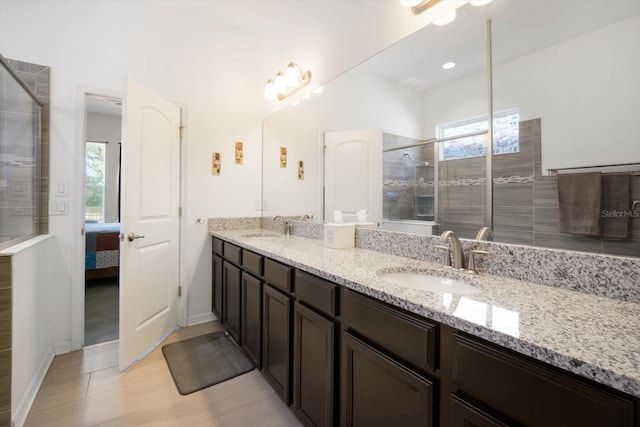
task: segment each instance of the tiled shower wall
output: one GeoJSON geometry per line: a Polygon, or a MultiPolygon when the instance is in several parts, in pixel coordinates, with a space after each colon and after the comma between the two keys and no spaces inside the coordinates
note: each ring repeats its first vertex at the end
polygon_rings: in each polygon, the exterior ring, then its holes
{"type": "MultiPolygon", "coordinates": [[[[426,214],[434,212],[434,155],[433,144],[421,146],[387,152],[383,153],[383,218],[393,220],[420,220],[433,221],[433,217],[426,214]],[[405,157],[404,152],[409,154],[415,161],[405,157]],[[426,166],[424,162],[428,162],[430,166],[426,166]]],[[[421,140],[391,134],[383,133],[383,148],[387,149],[399,146],[414,144],[421,140]]]]}
{"type": "MultiPolygon", "coordinates": [[[[493,226],[496,242],[510,243],[562,249],[632,256],[640,256],[640,218],[631,218],[631,240],[605,240],[601,238],[560,233],[558,226],[559,209],[555,176],[542,176],[541,163],[541,118],[520,122],[520,152],[493,156],[493,226]]],[[[451,229],[461,237],[473,239],[481,226],[489,224],[486,184],[486,157],[440,161],[438,165],[439,184],[438,191],[438,227],[434,228],[434,234],[451,229]]],[[[413,167],[402,155],[406,151],[415,158],[434,164],[434,145],[428,145],[384,153],[383,167],[383,218],[416,220],[416,189],[417,185],[413,167]]],[[[413,144],[419,140],[385,133],[383,137],[384,148],[413,144]]],[[[632,176],[631,195],[632,200],[640,200],[640,176],[632,176]]]]}
{"type": "MultiPolygon", "coordinates": [[[[601,238],[560,233],[558,226],[559,210],[556,178],[552,176],[543,176],[541,168],[541,119],[520,122],[520,152],[495,156],[493,160],[494,171],[493,200],[495,242],[513,243],[553,248],[632,256],[640,256],[640,218],[631,218],[631,240],[606,240],[601,238]]],[[[631,195],[632,200],[640,200],[640,176],[632,176],[631,195]]]]}
{"type": "MultiPolygon", "coordinates": [[[[8,59],[9,63],[16,72],[34,92],[40,101],[44,104],[41,110],[41,149],[40,153],[41,181],[41,211],[37,226],[41,233],[48,233],[48,211],[49,189],[49,109],[50,83],[50,67],[19,61],[8,59]]],[[[11,139],[11,134],[6,136],[11,139]]]]}

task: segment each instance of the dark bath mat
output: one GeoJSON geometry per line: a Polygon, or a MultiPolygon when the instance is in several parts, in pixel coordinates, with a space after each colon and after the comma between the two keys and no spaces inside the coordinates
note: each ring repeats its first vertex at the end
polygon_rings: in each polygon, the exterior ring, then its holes
{"type": "Polygon", "coordinates": [[[224,331],[218,331],[162,346],[162,351],[180,395],[185,395],[238,376],[254,369],[254,365],[224,331]]]}

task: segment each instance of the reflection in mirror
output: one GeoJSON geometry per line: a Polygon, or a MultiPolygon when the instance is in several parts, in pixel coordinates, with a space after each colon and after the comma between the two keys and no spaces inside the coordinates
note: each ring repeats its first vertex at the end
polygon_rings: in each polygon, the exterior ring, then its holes
{"type": "MultiPolygon", "coordinates": [[[[324,221],[333,222],[333,210],[345,211],[344,221],[354,221],[354,211],[367,209],[367,221],[382,222],[382,227],[410,232],[435,233],[440,208],[448,216],[463,225],[470,210],[462,208],[458,218],[446,209],[449,198],[444,197],[441,207],[437,206],[438,158],[438,144],[430,143],[420,146],[392,149],[436,138],[436,124],[451,123],[463,118],[487,117],[487,92],[485,79],[476,87],[467,88],[478,102],[464,102],[446,112],[428,98],[447,93],[438,88],[445,82],[458,79],[469,73],[484,72],[486,65],[485,17],[481,9],[467,5],[459,9],[457,20],[446,26],[427,26],[326,85],[323,93],[284,109],[266,118],[263,127],[263,200],[268,209],[263,212],[263,216],[313,214],[324,221]],[[348,156],[336,156],[342,162],[343,170],[337,170],[331,165],[341,163],[331,160],[331,142],[335,134],[374,129],[382,135],[383,160],[361,151],[348,156]],[[294,171],[278,167],[277,152],[284,145],[293,161],[305,160],[305,181],[295,180],[294,171]],[[344,191],[351,189],[350,195],[334,196],[334,188],[344,191]],[[445,70],[441,65],[456,60],[456,68],[445,70]],[[368,202],[360,199],[373,192],[378,197],[368,197],[368,202]],[[377,179],[364,179],[365,173],[377,179]]],[[[472,188],[467,185],[465,197],[474,197],[474,218],[478,222],[468,226],[469,232],[461,235],[472,237],[483,224],[486,198],[481,184],[472,188]]],[[[453,180],[463,180],[484,173],[483,160],[479,158],[477,170],[466,165],[450,172],[453,180]]]]}
{"type": "Polygon", "coordinates": [[[458,19],[445,27],[427,26],[326,85],[325,92],[267,117],[264,122],[263,189],[267,216],[312,214],[317,218],[324,218],[324,178],[323,149],[325,132],[380,128],[383,134],[382,201],[383,227],[393,227],[396,222],[404,231],[436,234],[450,228],[462,237],[473,238],[481,227],[493,223],[494,241],[635,256],[640,256],[640,212],[633,209],[633,200],[640,200],[640,121],[635,117],[640,109],[640,3],[636,0],[516,1],[496,0],[480,9],[467,4],[458,10],[458,19]],[[629,236],[615,239],[559,232],[559,203],[556,178],[547,171],[553,169],[592,167],[596,169],[572,169],[561,172],[621,172],[620,168],[602,167],[626,163],[630,184],[628,209],[614,211],[628,219],[629,236]],[[487,18],[493,22],[493,151],[487,160],[482,134],[445,143],[432,141],[487,127],[486,49],[485,30],[487,18]],[[279,147],[287,147],[292,166],[299,160],[306,162],[304,180],[298,180],[294,168],[279,168],[279,147]],[[441,66],[450,60],[458,66],[444,71],[441,66]],[[487,171],[493,174],[491,186],[487,186],[487,171]],[[489,159],[493,169],[485,170],[489,159]]]}
{"type": "MultiPolygon", "coordinates": [[[[548,1],[494,2],[490,9],[493,16],[493,103],[496,112],[514,107],[519,109],[520,152],[495,157],[493,161],[493,195],[495,241],[575,250],[635,256],[640,256],[640,219],[634,219],[630,202],[640,197],[640,176],[630,175],[631,186],[622,203],[628,234],[612,237],[561,233],[559,229],[559,203],[556,177],[548,174],[547,170],[580,167],[597,168],[569,170],[565,172],[615,172],[640,170],[640,122],[636,116],[640,106],[640,1],[608,1],[590,0],[571,2],[548,1]],[[602,168],[608,164],[638,163],[627,168],[602,168]]],[[[594,187],[583,187],[576,196],[578,201],[593,199],[603,203],[608,194],[594,195],[594,187]]],[[[594,209],[595,221],[604,223],[600,209],[594,209]]],[[[581,212],[583,208],[574,208],[573,212],[581,212]]]]}

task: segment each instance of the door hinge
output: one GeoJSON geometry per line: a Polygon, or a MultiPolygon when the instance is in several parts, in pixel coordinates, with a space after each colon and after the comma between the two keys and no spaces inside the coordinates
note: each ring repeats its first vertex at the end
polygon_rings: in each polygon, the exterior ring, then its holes
{"type": "Polygon", "coordinates": [[[185,126],[180,126],[179,128],[179,132],[180,138],[183,138],[184,134],[184,132],[185,126]]]}
{"type": "Polygon", "coordinates": [[[178,216],[181,217],[182,215],[182,207],[179,207],[178,210],[178,216]]]}
{"type": "Polygon", "coordinates": [[[182,286],[179,286],[178,289],[178,297],[181,297],[182,293],[182,286]]]}

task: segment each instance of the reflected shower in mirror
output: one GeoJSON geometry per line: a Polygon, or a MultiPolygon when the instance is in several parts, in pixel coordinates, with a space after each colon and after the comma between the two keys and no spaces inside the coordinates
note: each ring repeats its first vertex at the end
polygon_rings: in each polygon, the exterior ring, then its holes
{"type": "MultiPolygon", "coordinates": [[[[278,112],[264,119],[263,152],[263,196],[269,207],[264,216],[312,214],[323,219],[325,167],[323,163],[324,132],[380,128],[383,134],[382,203],[383,222],[431,224],[433,235],[450,228],[462,237],[473,238],[481,227],[493,223],[495,241],[636,256],[640,256],[640,221],[629,208],[630,239],[614,240],[559,233],[557,180],[547,171],[554,169],[592,167],[601,173],[620,172],[621,168],[600,168],[608,164],[631,163],[630,200],[640,200],[640,150],[638,146],[640,123],[635,117],[640,108],[640,43],[640,3],[636,0],[517,1],[498,0],[479,8],[468,4],[458,8],[458,19],[445,27],[427,26],[327,84],[324,92],[278,112]],[[487,154],[485,134],[445,141],[449,136],[487,129],[488,106],[486,20],[492,20],[493,152],[487,154]],[[295,170],[279,169],[278,149],[285,146],[293,160],[305,160],[305,181],[296,180],[295,170]],[[421,171],[409,159],[433,165],[433,206],[417,200],[430,198],[430,168],[421,171]],[[457,65],[445,71],[441,66],[448,61],[457,65]],[[433,218],[424,216],[433,208],[433,218]]],[[[594,169],[571,169],[566,172],[586,172],[594,169]]]]}

